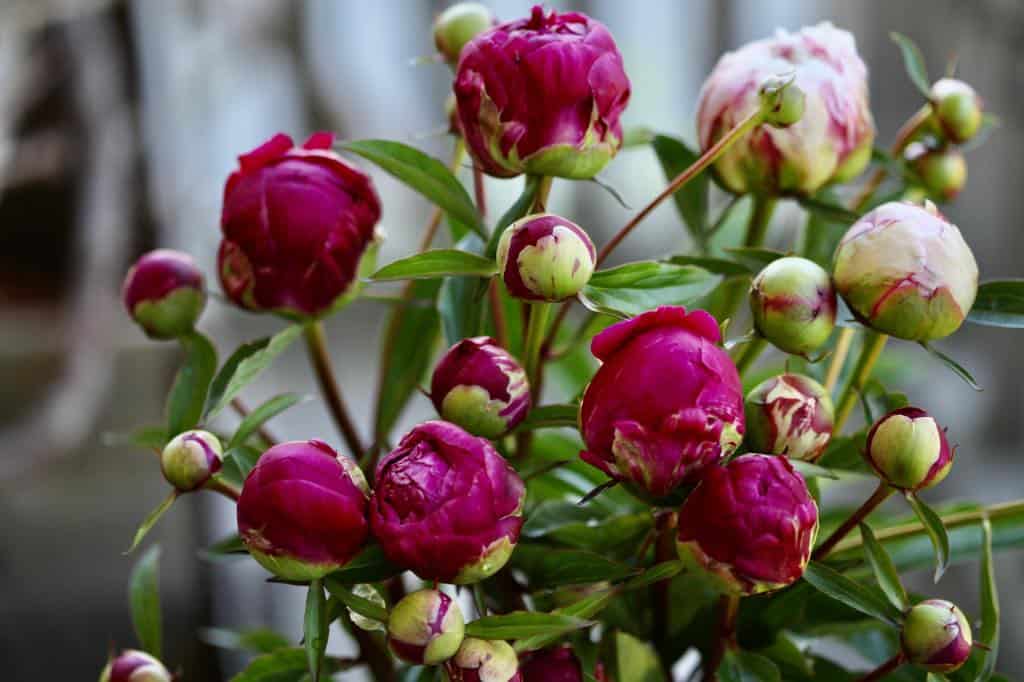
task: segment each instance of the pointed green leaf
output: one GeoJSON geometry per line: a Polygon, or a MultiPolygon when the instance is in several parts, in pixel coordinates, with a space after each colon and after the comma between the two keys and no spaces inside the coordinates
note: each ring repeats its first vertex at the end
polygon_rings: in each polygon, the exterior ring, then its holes
{"type": "Polygon", "coordinates": [[[135,534],[131,545],[125,554],[130,553],[135,550],[154,525],[171,506],[179,493],[173,489],[170,494],[153,510],[147,516],[140,525],[135,534]]]}
{"type": "Polygon", "coordinates": [[[892,32],[889,37],[899,45],[902,54],[906,71],[912,82],[927,100],[931,98],[931,84],[923,57],[917,45],[908,37],[896,32],[892,32]]]}
{"type": "Polygon", "coordinates": [[[776,260],[785,257],[787,254],[781,251],[762,247],[731,247],[725,249],[734,259],[750,268],[751,272],[757,273],[765,267],[776,260]]]}
{"type": "Polygon", "coordinates": [[[516,611],[506,614],[482,617],[466,625],[465,636],[494,640],[504,640],[519,639],[542,635],[557,636],[590,626],[592,622],[565,614],[522,611],[516,611]]]}
{"type": "Polygon", "coordinates": [[[216,370],[217,354],[213,345],[205,336],[198,332],[194,332],[181,338],[181,343],[186,355],[185,360],[178,373],[167,399],[167,432],[172,437],[197,425],[202,415],[210,384],[216,370]]]}
{"type": "Polygon", "coordinates": [[[770,659],[749,651],[730,649],[726,653],[718,670],[718,679],[722,682],[781,682],[781,674],[778,668],[770,659]]]}
{"type": "Polygon", "coordinates": [[[934,582],[938,582],[949,565],[950,559],[950,546],[948,534],[943,522],[936,512],[915,494],[907,493],[906,498],[914,512],[924,527],[933,545],[936,555],[936,564],[934,582]]]}
{"type": "MultiPolygon", "coordinates": [[[[673,201],[687,229],[701,250],[705,250],[707,241],[709,201],[709,174],[703,170],[673,195],[673,201]]],[[[695,163],[701,155],[690,148],[680,139],[665,135],[656,135],[651,143],[664,172],[666,180],[670,181],[695,163]]]]}
{"type": "Polygon", "coordinates": [[[811,197],[802,197],[797,200],[799,204],[810,213],[828,222],[844,223],[850,225],[857,221],[860,217],[857,213],[846,208],[827,195],[811,197]]]}
{"type": "Polygon", "coordinates": [[[646,261],[633,263],[606,270],[595,272],[579,298],[593,311],[619,317],[633,317],[656,307],[668,305],[692,307],[698,300],[712,291],[722,278],[696,266],[646,261]]]}
{"type": "Polygon", "coordinates": [[[159,569],[160,548],[157,544],[144,553],[134,567],[130,579],[130,604],[134,629],[141,648],[158,659],[162,656],[162,619],[158,579],[159,569]]]}
{"type": "Polygon", "coordinates": [[[891,558],[883,547],[877,540],[873,532],[866,523],[861,523],[859,527],[864,544],[865,552],[879,585],[891,603],[901,611],[907,610],[910,605],[906,592],[891,558]]]}
{"type": "Polygon", "coordinates": [[[240,556],[248,555],[248,550],[237,533],[233,533],[225,538],[207,547],[202,549],[199,553],[202,558],[211,561],[217,561],[226,558],[234,558],[240,556]]]}
{"type": "Polygon", "coordinates": [[[203,628],[200,632],[201,640],[210,645],[218,648],[264,654],[294,646],[285,636],[267,628],[255,628],[238,631],[221,628],[203,628]]]}
{"type": "Polygon", "coordinates": [[[312,580],[307,593],[304,620],[304,646],[312,682],[319,682],[323,660],[328,638],[328,622],[326,614],[326,603],[323,585],[321,580],[312,580]]]}
{"type": "MultiPolygon", "coordinates": [[[[485,293],[490,282],[489,278],[469,276],[445,277],[439,293],[438,309],[441,317],[446,343],[450,346],[463,339],[480,335],[484,309],[485,293]]],[[[477,255],[482,254],[485,247],[479,236],[475,234],[467,234],[456,246],[460,251],[477,255]]]]}
{"type": "Polygon", "coordinates": [[[247,668],[231,679],[231,682],[300,682],[308,669],[306,654],[302,648],[288,648],[277,650],[254,659],[247,668]]]}
{"type": "Polygon", "coordinates": [[[335,597],[352,611],[362,616],[379,622],[386,623],[388,619],[388,609],[369,599],[354,594],[350,588],[332,575],[324,579],[324,583],[331,595],[335,597]]]}
{"type": "Polygon", "coordinates": [[[823,466],[802,460],[790,459],[789,461],[795,470],[805,479],[814,478],[825,478],[833,480],[838,480],[839,476],[836,472],[823,466]]]}
{"type": "Polygon", "coordinates": [[[873,586],[857,582],[843,575],[830,567],[818,562],[811,562],[806,568],[803,578],[817,589],[832,598],[864,614],[897,627],[902,618],[901,612],[888,601],[883,593],[873,586]]]}
{"type": "Polygon", "coordinates": [[[670,257],[667,262],[679,265],[693,265],[704,269],[714,274],[729,276],[739,276],[756,274],[756,272],[744,264],[729,259],[706,256],[687,255],[683,254],[670,257]]]}
{"type": "Polygon", "coordinates": [[[496,261],[482,256],[455,249],[435,249],[411,256],[395,261],[383,267],[370,277],[375,281],[387,281],[413,279],[429,279],[460,275],[469,275],[481,277],[491,277],[497,270],[496,261]]]}
{"type": "Polygon", "coordinates": [[[248,445],[238,445],[225,452],[221,470],[214,476],[218,480],[223,481],[234,487],[241,487],[261,456],[262,452],[248,445]]]}
{"type": "Polygon", "coordinates": [[[625,632],[614,631],[607,634],[602,649],[605,655],[601,657],[610,668],[610,678],[614,680],[629,680],[633,682],[667,682],[657,653],[651,645],[625,632]]]}
{"type": "Polygon", "coordinates": [[[254,380],[283,352],[288,348],[302,332],[301,325],[291,325],[271,337],[246,344],[237,349],[227,361],[214,378],[207,404],[206,418],[211,419],[224,409],[241,390],[254,380]]]}
{"type": "Polygon", "coordinates": [[[949,356],[943,353],[927,342],[921,342],[920,345],[931,354],[942,362],[955,374],[976,391],[983,390],[970,373],[963,367],[949,356]]]}
{"type": "Polygon", "coordinates": [[[390,579],[402,573],[402,568],[390,562],[384,554],[383,550],[379,544],[374,543],[368,545],[357,555],[342,568],[330,574],[330,578],[342,585],[354,585],[362,583],[375,583],[390,579]]]}
{"type": "Polygon", "coordinates": [[[529,214],[537,195],[541,181],[541,176],[530,175],[525,178],[523,191],[516,201],[499,219],[487,243],[484,255],[492,259],[496,257],[497,248],[502,234],[509,225],[529,214]]]}
{"type": "Polygon", "coordinates": [[[686,567],[681,560],[667,560],[650,567],[642,574],[625,582],[622,589],[629,590],[639,589],[671,578],[680,573],[686,567]]]}
{"type": "Polygon", "coordinates": [[[293,393],[285,393],[269,399],[253,410],[242,420],[228,444],[228,449],[244,444],[247,439],[267,422],[275,416],[304,400],[303,396],[293,393]]]}
{"type": "Polygon", "coordinates": [[[967,319],[971,322],[982,325],[1009,328],[1024,328],[1024,278],[1014,280],[1001,280],[985,282],[979,286],[976,299],[967,319]]]}
{"type": "Polygon", "coordinates": [[[991,522],[986,518],[982,523],[983,539],[983,550],[981,564],[981,624],[979,634],[980,642],[988,646],[990,651],[985,652],[984,664],[975,682],[986,682],[993,675],[998,657],[1000,634],[1000,609],[993,557],[993,535],[991,522]]]}
{"type": "MultiPolygon", "coordinates": [[[[580,619],[591,619],[603,610],[611,602],[615,595],[613,591],[603,591],[588,596],[566,607],[557,610],[553,613],[574,617],[580,619]]],[[[532,651],[545,648],[558,641],[563,635],[563,633],[552,635],[538,635],[517,640],[514,647],[517,652],[532,651]]]]}

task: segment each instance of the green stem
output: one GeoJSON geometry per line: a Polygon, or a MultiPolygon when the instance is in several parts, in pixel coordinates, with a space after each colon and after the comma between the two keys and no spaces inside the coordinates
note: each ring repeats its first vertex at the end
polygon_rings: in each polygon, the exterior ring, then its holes
{"type": "Polygon", "coordinates": [[[322,320],[316,320],[305,324],[304,330],[307,346],[317,379],[331,415],[346,443],[351,455],[358,460],[362,459],[364,451],[358,432],[353,422],[336,380],[327,347],[322,320]]]}
{"type": "Polygon", "coordinates": [[[812,555],[812,560],[819,561],[827,557],[835,548],[841,540],[845,537],[893,493],[893,489],[884,481],[880,481],[875,491],[849,518],[815,549],[812,555]]]}
{"type": "Polygon", "coordinates": [[[736,364],[737,370],[742,377],[745,373],[767,347],[767,340],[760,336],[756,336],[744,346],[743,350],[737,359],[736,364]]]}
{"type": "MultiPolygon", "coordinates": [[[[542,370],[541,347],[542,347],[551,310],[551,304],[546,302],[538,302],[530,304],[530,312],[526,340],[524,346],[524,366],[531,389],[535,393],[540,385],[540,374],[542,370]]],[[[534,398],[539,397],[535,394],[534,398]]]]}
{"type": "Polygon", "coordinates": [[[553,176],[540,176],[538,182],[537,191],[530,209],[530,213],[541,213],[546,212],[548,200],[553,182],[553,176]]]}
{"type": "Polygon", "coordinates": [[[862,349],[853,373],[848,382],[836,406],[833,433],[840,434],[855,405],[858,398],[886,344],[889,336],[873,331],[868,331],[865,335],[862,349]]]}
{"type": "MultiPolygon", "coordinates": [[[[774,197],[762,195],[754,195],[754,203],[747,227],[743,246],[749,248],[762,246],[766,238],[768,229],[777,201],[774,197]]],[[[732,318],[747,293],[746,289],[735,289],[724,302],[720,315],[722,320],[732,318]]]]}
{"type": "Polygon", "coordinates": [[[831,394],[837,384],[850,349],[857,329],[853,327],[843,327],[840,332],[834,349],[826,375],[824,386],[827,391],[831,394]]]}

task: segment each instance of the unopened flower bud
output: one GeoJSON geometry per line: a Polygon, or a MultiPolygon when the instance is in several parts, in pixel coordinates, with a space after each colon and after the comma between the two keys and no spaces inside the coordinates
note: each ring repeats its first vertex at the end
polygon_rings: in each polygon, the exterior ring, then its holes
{"type": "Polygon", "coordinates": [[[923,143],[915,142],[905,151],[905,157],[930,196],[939,201],[949,201],[955,198],[965,185],[967,178],[967,163],[962,153],[955,148],[931,149],[923,143]]]}
{"type": "Polygon", "coordinates": [[[221,469],[223,454],[222,446],[218,438],[211,433],[201,430],[193,430],[184,432],[176,436],[166,445],[161,454],[161,469],[166,480],[179,491],[184,492],[192,491],[201,487],[215,474],[221,469]]]}
{"type": "Polygon", "coordinates": [[[837,303],[835,291],[829,273],[812,261],[799,257],[784,257],[771,262],[754,278],[750,292],[750,304],[755,326],[759,334],[784,352],[807,356],[826,342],[834,329],[837,303]]]}
{"type": "Polygon", "coordinates": [[[206,297],[203,275],[194,261],[188,254],[168,249],[158,249],[143,255],[127,273],[123,284],[122,293],[124,304],[129,313],[150,338],[163,340],[177,338],[192,331],[206,304],[206,297]]]}
{"type": "Polygon", "coordinates": [[[746,441],[751,451],[769,453],[811,462],[816,461],[824,452],[832,435],[834,416],[833,404],[828,392],[823,386],[813,379],[803,375],[786,373],[766,380],[751,390],[745,401],[747,430],[746,441]]]}
{"type": "Polygon", "coordinates": [[[952,466],[954,453],[947,440],[944,429],[926,411],[913,407],[903,407],[887,414],[874,423],[868,434],[865,455],[869,463],[880,477],[891,486],[901,490],[916,491],[931,487],[942,481],[948,474],[952,466]]]}
{"type": "Polygon", "coordinates": [[[978,285],[978,268],[972,252],[957,227],[948,221],[930,201],[921,206],[905,202],[889,202],[878,207],[857,221],[843,237],[835,253],[833,279],[837,290],[858,320],[880,332],[906,340],[927,341],[943,338],[959,328],[974,303],[978,285]]]}
{"type": "Polygon", "coordinates": [[[931,94],[934,110],[933,118],[943,136],[952,142],[961,144],[971,139],[980,129],[983,118],[983,107],[981,99],[970,85],[958,79],[944,78],[933,84],[931,94]]]}
{"type": "Polygon", "coordinates": [[[520,667],[523,682],[584,682],[582,663],[570,645],[563,645],[534,652],[524,657],[520,667]]]}
{"type": "Polygon", "coordinates": [[[573,222],[554,214],[544,213],[527,216],[511,224],[502,235],[497,250],[497,261],[501,275],[510,294],[514,297],[527,300],[557,302],[576,295],[588,282],[595,267],[596,251],[592,241],[585,231],[573,222]]]}
{"type": "Polygon", "coordinates": [[[793,468],[787,458],[763,454],[749,454],[734,459],[726,466],[710,467],[702,480],[684,502],[679,512],[677,545],[680,557],[692,570],[704,573],[717,588],[725,592],[746,595],[772,591],[786,586],[800,579],[809,560],[818,529],[818,509],[803,479],[793,468]]]}
{"type": "Polygon", "coordinates": [[[782,128],[788,127],[799,121],[803,115],[806,105],[806,96],[802,89],[793,83],[783,79],[772,77],[761,88],[760,93],[762,109],[764,113],[764,122],[772,126],[782,128]]]}
{"type": "Polygon", "coordinates": [[[901,634],[901,644],[903,655],[913,664],[927,671],[937,673],[950,673],[960,668],[969,658],[973,644],[971,627],[963,612],[950,602],[938,599],[931,599],[919,603],[910,609],[905,618],[901,634]]]}
{"type": "Polygon", "coordinates": [[[511,645],[502,640],[485,640],[467,637],[463,641],[452,662],[452,675],[449,682],[522,682],[517,656],[511,645]]]}
{"type": "Polygon", "coordinates": [[[458,425],[475,435],[491,439],[499,438],[519,424],[525,417],[530,407],[530,393],[525,372],[520,364],[492,338],[475,336],[456,343],[439,362],[433,374],[430,395],[435,407],[442,418],[458,425]]]}
{"type": "Polygon", "coordinates": [[[433,28],[434,41],[438,50],[450,64],[455,65],[458,61],[463,47],[477,35],[497,24],[497,20],[489,8],[482,4],[473,2],[463,2],[448,7],[435,20],[433,28]]]}
{"type": "Polygon", "coordinates": [[[337,453],[322,440],[283,442],[265,451],[246,479],[237,507],[238,532],[254,559],[275,575],[286,580],[299,581],[318,579],[348,563],[362,548],[368,534],[367,508],[369,492],[364,476],[353,459],[337,453]]]}
{"type": "Polygon", "coordinates": [[[464,636],[464,617],[457,603],[440,590],[425,589],[408,595],[396,604],[389,615],[387,627],[389,645],[393,653],[404,661],[419,665],[437,665],[451,658],[458,651],[464,636]]]}
{"type": "Polygon", "coordinates": [[[109,662],[100,675],[99,682],[171,682],[173,678],[171,674],[163,664],[156,658],[144,652],[136,650],[124,650],[115,658],[109,662]]]}

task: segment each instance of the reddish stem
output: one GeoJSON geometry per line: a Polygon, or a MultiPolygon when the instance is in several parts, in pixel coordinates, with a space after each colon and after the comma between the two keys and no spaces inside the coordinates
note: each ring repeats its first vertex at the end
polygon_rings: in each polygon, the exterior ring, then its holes
{"type": "Polygon", "coordinates": [[[872,495],[837,529],[823,542],[817,547],[812,555],[812,560],[817,561],[823,560],[848,533],[857,526],[886,499],[892,494],[893,490],[886,482],[880,481],[878,486],[872,495]]]}
{"type": "Polygon", "coordinates": [[[859,679],[858,682],[873,682],[880,680],[900,667],[904,662],[902,654],[898,654],[887,661],[874,670],[859,679]]]}

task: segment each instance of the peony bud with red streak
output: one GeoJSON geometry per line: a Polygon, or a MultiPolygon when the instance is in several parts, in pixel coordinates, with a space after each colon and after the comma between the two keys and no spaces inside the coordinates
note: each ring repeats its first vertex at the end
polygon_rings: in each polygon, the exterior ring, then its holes
{"type": "Polygon", "coordinates": [[[523,300],[557,302],[576,295],[589,281],[596,264],[596,250],[589,236],[580,226],[555,214],[544,213],[529,215],[511,224],[502,234],[496,254],[499,271],[510,295],[523,300]]]}
{"type": "Polygon", "coordinates": [[[752,282],[749,297],[755,327],[761,335],[778,348],[786,352],[805,356],[817,349],[828,340],[834,328],[837,304],[836,293],[829,274],[817,264],[807,259],[798,257],[784,257],[774,261],[761,270],[752,282]]]}
{"type": "Polygon", "coordinates": [[[115,658],[109,662],[100,675],[99,682],[171,682],[173,677],[163,664],[156,658],[144,652],[136,650],[124,650],[115,658]]]}
{"type": "Polygon", "coordinates": [[[834,409],[830,394],[820,383],[804,375],[786,373],[766,380],[752,389],[746,399],[746,443],[751,451],[769,453],[811,462],[818,460],[827,447],[833,433],[834,409]]]}
{"type": "Polygon", "coordinates": [[[962,611],[950,602],[938,599],[930,599],[921,602],[912,607],[905,617],[900,638],[902,651],[907,660],[926,671],[934,673],[951,673],[961,668],[970,656],[973,643],[971,626],[962,611]]]}
{"type": "Polygon", "coordinates": [[[438,590],[424,589],[410,594],[401,599],[390,612],[387,625],[388,644],[392,652],[404,661],[419,665],[437,665],[449,659],[456,654],[463,640],[465,624],[463,615],[457,603],[446,594],[438,590]]]}
{"type": "Polygon", "coordinates": [[[890,412],[875,422],[868,434],[864,453],[868,462],[879,476],[888,484],[900,490],[916,491],[932,487],[940,482],[948,475],[953,463],[954,453],[947,440],[945,431],[932,416],[922,409],[914,407],[905,407],[890,412]]]}
{"type": "Polygon", "coordinates": [[[516,651],[507,642],[499,640],[485,640],[467,637],[452,660],[449,675],[449,682],[522,682],[516,651]]]}
{"type": "Polygon", "coordinates": [[[968,171],[966,160],[961,152],[954,148],[932,148],[921,142],[913,142],[905,151],[904,156],[929,195],[937,201],[951,201],[957,196],[966,184],[968,171]]]}
{"type": "Polygon", "coordinates": [[[204,277],[193,259],[188,254],[168,249],[157,249],[141,256],[126,275],[122,289],[122,297],[127,311],[150,338],[163,340],[177,338],[192,331],[206,304],[204,277]]]}
{"type": "Polygon", "coordinates": [[[201,430],[191,430],[175,436],[161,452],[161,469],[165,479],[181,492],[193,491],[205,485],[222,467],[223,451],[220,441],[214,434],[201,430]]]}
{"type": "Polygon", "coordinates": [[[957,144],[962,144],[974,137],[981,128],[984,108],[981,99],[970,85],[961,80],[950,78],[943,78],[934,83],[930,92],[933,105],[932,118],[943,137],[957,144]]]}

